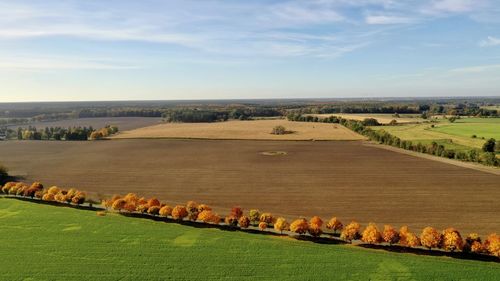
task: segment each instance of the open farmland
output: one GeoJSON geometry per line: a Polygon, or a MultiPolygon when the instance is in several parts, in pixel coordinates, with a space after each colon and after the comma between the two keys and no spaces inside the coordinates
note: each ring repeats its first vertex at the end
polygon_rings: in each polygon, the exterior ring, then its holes
{"type": "Polygon", "coordinates": [[[430,225],[440,228],[453,226],[466,233],[476,231],[483,234],[500,230],[500,203],[498,205],[500,176],[430,160],[415,157],[367,145],[360,141],[304,142],[280,141],[148,140],[113,140],[97,142],[12,141],[0,143],[1,161],[11,169],[12,174],[24,175],[27,181],[39,180],[48,185],[57,185],[76,188],[93,192],[94,196],[118,193],[136,192],[145,196],[155,196],[166,202],[179,203],[194,200],[212,205],[221,213],[225,213],[234,205],[239,205],[245,209],[256,208],[289,217],[320,215],[325,218],[335,215],[345,222],[355,219],[364,224],[371,221],[399,226],[406,224],[415,229],[430,225]],[[286,152],[282,153],[266,153],[262,152],[286,152]]]}
{"type": "Polygon", "coordinates": [[[3,266],[0,276],[2,280],[217,280],[307,280],[311,278],[321,280],[337,279],[360,280],[385,280],[397,277],[404,280],[456,279],[479,280],[494,280],[500,273],[500,264],[495,263],[396,253],[353,247],[348,245],[318,244],[274,236],[252,234],[236,231],[231,232],[210,228],[195,228],[172,223],[165,223],[110,214],[103,217],[96,216],[95,212],[23,202],[0,198],[0,219],[2,226],[0,233],[8,243],[4,243],[0,256],[3,266]],[[35,230],[37,237],[32,239],[35,230]]]}
{"type": "Polygon", "coordinates": [[[322,118],[326,118],[331,116],[335,116],[350,120],[362,121],[367,118],[373,118],[377,120],[381,124],[389,124],[392,120],[396,120],[399,123],[413,123],[426,121],[424,119],[420,118],[420,116],[416,114],[400,114],[399,117],[394,117],[393,114],[356,114],[336,113],[333,114],[308,114],[308,115],[317,117],[322,118]]]}
{"type": "Polygon", "coordinates": [[[113,138],[183,138],[206,139],[238,139],[261,140],[359,140],[365,138],[338,124],[293,122],[285,120],[268,119],[266,120],[234,121],[207,123],[167,123],[138,129],[118,134],[113,138]],[[274,127],[279,125],[284,126],[290,133],[282,135],[274,135],[270,133],[274,127]]]}
{"type": "Polygon", "coordinates": [[[70,119],[54,121],[42,122],[37,122],[24,125],[18,125],[8,126],[12,129],[16,129],[19,127],[26,128],[29,126],[33,126],[39,129],[47,127],[61,127],[65,128],[70,127],[87,127],[91,126],[96,129],[101,128],[107,125],[112,125],[116,126],[121,130],[130,130],[134,129],[153,125],[161,122],[162,118],[146,117],[106,117],[102,118],[86,118],[70,119]]]}
{"type": "Polygon", "coordinates": [[[481,148],[486,139],[493,138],[500,140],[500,118],[463,118],[457,120],[453,123],[443,120],[431,127],[432,124],[409,124],[394,126],[372,127],[374,129],[382,129],[404,140],[419,141],[426,144],[434,141],[448,143],[453,148],[461,149],[460,146],[476,148],[481,148]],[[476,138],[471,137],[476,134],[476,138]],[[458,145],[458,147],[453,147],[453,145],[458,145]]]}

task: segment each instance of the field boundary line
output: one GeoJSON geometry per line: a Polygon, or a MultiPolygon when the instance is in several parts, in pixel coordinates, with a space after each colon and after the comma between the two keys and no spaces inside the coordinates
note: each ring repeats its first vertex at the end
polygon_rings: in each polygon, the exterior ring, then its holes
{"type": "Polygon", "coordinates": [[[332,139],[273,139],[260,139],[228,138],[206,138],[184,137],[118,137],[120,138],[111,137],[104,140],[110,140],[114,141],[119,140],[167,140],[198,140],[221,141],[269,141],[276,142],[274,141],[299,142],[347,142],[362,141],[367,140],[367,138],[355,139],[336,140],[332,139]]]}
{"type": "Polygon", "coordinates": [[[465,162],[453,159],[450,159],[424,153],[412,151],[404,149],[369,141],[363,142],[364,146],[379,148],[391,151],[408,155],[436,161],[464,168],[467,168],[495,175],[500,175],[500,168],[497,168],[471,162],[465,162]]]}

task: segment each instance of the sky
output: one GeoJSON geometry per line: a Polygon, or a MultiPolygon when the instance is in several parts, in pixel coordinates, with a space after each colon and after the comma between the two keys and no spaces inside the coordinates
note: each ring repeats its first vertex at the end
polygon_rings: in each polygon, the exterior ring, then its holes
{"type": "Polygon", "coordinates": [[[224,0],[82,0],[78,1],[50,0],[0,0],[0,102],[35,101],[215,99],[381,97],[500,96],[500,0],[282,0],[224,0]]]}

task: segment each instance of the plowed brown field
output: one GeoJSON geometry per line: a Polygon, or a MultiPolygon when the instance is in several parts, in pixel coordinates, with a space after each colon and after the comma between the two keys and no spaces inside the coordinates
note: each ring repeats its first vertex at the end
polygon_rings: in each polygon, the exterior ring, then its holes
{"type": "Polygon", "coordinates": [[[388,223],[398,226],[406,224],[418,232],[425,226],[430,225],[440,228],[453,226],[464,232],[476,231],[482,234],[500,230],[500,176],[365,145],[363,141],[301,142],[287,141],[225,141],[195,140],[113,140],[97,142],[70,142],[18,141],[0,142],[0,160],[16,174],[25,175],[27,181],[40,180],[46,184],[73,187],[102,194],[135,192],[148,196],[155,196],[165,201],[181,203],[191,199],[213,205],[220,213],[225,213],[228,207],[239,205],[246,209],[257,208],[288,217],[319,215],[325,219],[333,215],[346,222],[355,219],[364,224],[372,221],[381,224],[388,223]]]}

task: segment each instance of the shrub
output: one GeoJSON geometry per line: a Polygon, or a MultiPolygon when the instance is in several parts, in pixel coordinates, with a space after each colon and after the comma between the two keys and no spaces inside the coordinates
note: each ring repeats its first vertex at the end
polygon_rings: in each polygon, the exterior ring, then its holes
{"type": "Polygon", "coordinates": [[[161,207],[159,211],[159,215],[164,217],[171,216],[172,212],[173,209],[169,206],[165,205],[166,206],[161,207]]]}
{"type": "Polygon", "coordinates": [[[178,205],[174,207],[172,211],[172,217],[177,220],[181,220],[186,217],[188,216],[188,214],[187,210],[184,206],[178,205]]]}
{"type": "Polygon", "coordinates": [[[288,230],[289,226],[289,225],[285,218],[281,217],[279,217],[276,221],[274,225],[274,229],[277,231],[280,231],[281,235],[284,230],[288,230]]]}
{"type": "Polygon", "coordinates": [[[279,125],[277,126],[276,126],[272,129],[271,134],[278,135],[283,135],[287,133],[285,132],[287,132],[285,127],[280,125],[279,125]]]}
{"type": "Polygon", "coordinates": [[[495,139],[491,138],[490,139],[486,141],[483,145],[482,150],[485,152],[494,152],[495,150],[495,139]]]}
{"type": "Polygon", "coordinates": [[[358,239],[360,235],[359,230],[360,232],[360,224],[354,221],[349,224],[342,230],[340,238],[347,241],[352,242],[352,240],[358,239]]]}
{"type": "Polygon", "coordinates": [[[448,228],[443,231],[442,240],[442,248],[444,249],[452,252],[458,250],[462,250],[463,248],[463,240],[460,234],[456,229],[452,228],[448,228]]]}
{"type": "Polygon", "coordinates": [[[384,225],[384,229],[382,235],[383,241],[390,244],[390,245],[395,244],[399,241],[400,237],[399,238],[399,233],[390,225],[384,225]]]}
{"type": "Polygon", "coordinates": [[[258,226],[261,231],[264,231],[268,226],[268,225],[265,221],[261,221],[258,226]]]}
{"type": "Polygon", "coordinates": [[[239,224],[241,228],[248,228],[250,224],[250,220],[249,217],[245,216],[241,216],[239,220],[239,224]]]}
{"type": "Polygon", "coordinates": [[[435,228],[429,227],[425,227],[427,228],[424,228],[420,236],[421,245],[430,249],[433,248],[437,248],[441,245],[443,238],[442,240],[442,236],[435,228]]]}
{"type": "Polygon", "coordinates": [[[365,229],[362,234],[361,240],[364,242],[371,244],[377,243],[381,241],[381,235],[377,227],[374,223],[369,223],[369,224],[365,229]]]}
{"type": "Polygon", "coordinates": [[[294,221],[290,224],[290,231],[294,232],[295,233],[301,234],[301,235],[306,233],[308,231],[309,227],[309,225],[306,219],[302,218],[294,221]]]}
{"type": "Polygon", "coordinates": [[[335,234],[337,231],[341,231],[343,227],[343,224],[335,217],[334,217],[330,219],[326,226],[328,230],[329,229],[330,229],[334,231],[335,234]]]}
{"type": "Polygon", "coordinates": [[[97,211],[96,214],[98,216],[105,216],[106,214],[106,212],[104,211],[97,211]]]}

